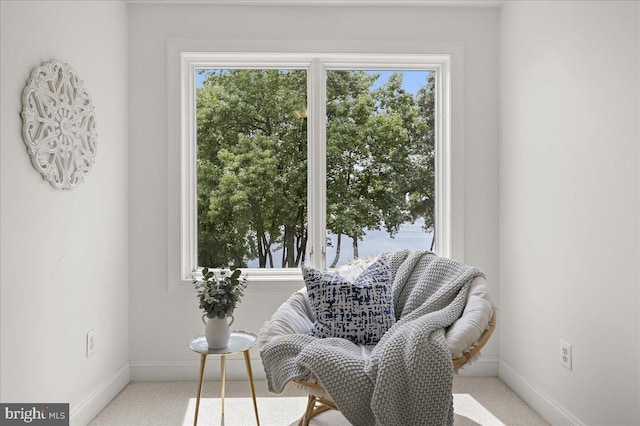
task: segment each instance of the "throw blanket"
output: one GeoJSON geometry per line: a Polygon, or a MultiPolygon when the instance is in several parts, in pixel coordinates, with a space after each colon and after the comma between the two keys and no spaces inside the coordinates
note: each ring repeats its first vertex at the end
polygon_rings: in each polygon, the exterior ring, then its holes
{"type": "Polygon", "coordinates": [[[439,257],[430,252],[416,252],[403,251],[387,255],[391,271],[393,300],[397,322],[387,331],[367,358],[360,347],[347,340],[335,338],[320,339],[309,335],[289,335],[266,344],[260,352],[267,376],[269,391],[280,394],[287,382],[315,376],[323,386],[345,417],[355,426],[386,425],[453,425],[453,398],[452,391],[453,371],[451,355],[445,341],[445,329],[461,316],[464,308],[469,285],[474,278],[483,274],[477,269],[449,259],[439,257]]]}

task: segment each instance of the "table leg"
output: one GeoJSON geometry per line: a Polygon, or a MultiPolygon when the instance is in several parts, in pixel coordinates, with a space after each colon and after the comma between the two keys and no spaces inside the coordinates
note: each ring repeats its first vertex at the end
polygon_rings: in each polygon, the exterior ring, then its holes
{"type": "Polygon", "coordinates": [[[194,426],[198,425],[197,424],[201,394],[203,383],[203,379],[206,360],[206,354],[201,354],[199,381],[197,393],[197,397],[195,411],[194,422],[194,426]]]}
{"type": "Polygon", "coordinates": [[[250,355],[249,350],[243,351],[249,380],[250,387],[252,395],[253,402],[256,420],[258,426],[260,425],[257,405],[254,385],[250,360],[250,355]]]}
{"type": "Polygon", "coordinates": [[[225,393],[226,363],[226,355],[221,355],[221,399],[222,407],[221,411],[223,416],[224,416],[224,403],[225,393]]]}

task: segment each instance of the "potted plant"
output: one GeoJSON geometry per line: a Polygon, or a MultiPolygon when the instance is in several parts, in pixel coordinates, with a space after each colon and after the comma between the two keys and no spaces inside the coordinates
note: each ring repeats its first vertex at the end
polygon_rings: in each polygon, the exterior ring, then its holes
{"type": "Polygon", "coordinates": [[[220,349],[227,346],[230,334],[230,326],[234,320],[233,312],[243,295],[247,284],[246,276],[242,276],[241,269],[236,269],[232,271],[223,269],[216,272],[203,267],[201,279],[195,279],[193,283],[197,291],[197,296],[200,303],[199,307],[203,310],[202,322],[206,324],[205,334],[209,348],[214,349],[220,349]]]}

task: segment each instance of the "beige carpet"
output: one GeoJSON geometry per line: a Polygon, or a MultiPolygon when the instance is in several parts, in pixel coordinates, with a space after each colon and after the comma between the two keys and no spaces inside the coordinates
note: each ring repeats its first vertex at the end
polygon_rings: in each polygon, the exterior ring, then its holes
{"type": "MultiPolygon", "coordinates": [[[[197,382],[143,382],[130,384],[91,422],[89,426],[162,426],[182,426],[193,425],[197,382]]],[[[539,416],[497,378],[456,377],[454,381],[455,426],[480,425],[532,425],[548,425],[545,421],[539,416]]],[[[248,426],[256,424],[248,381],[228,381],[225,400],[225,415],[221,416],[220,382],[205,382],[198,421],[198,425],[248,426]]],[[[305,408],[306,396],[294,387],[288,387],[282,395],[277,396],[267,393],[265,381],[256,381],[260,424],[264,426],[283,426],[296,425],[305,408]]],[[[310,423],[315,426],[338,426],[349,425],[345,418],[335,411],[329,411],[318,416],[310,423]]]]}

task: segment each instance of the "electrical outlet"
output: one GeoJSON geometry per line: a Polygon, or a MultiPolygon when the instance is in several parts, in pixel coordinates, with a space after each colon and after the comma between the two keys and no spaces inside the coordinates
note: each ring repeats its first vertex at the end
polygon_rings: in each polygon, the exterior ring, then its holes
{"type": "Polygon", "coordinates": [[[86,336],[86,357],[88,357],[92,356],[95,352],[96,348],[95,343],[95,329],[90,331],[89,331],[86,336]]]}
{"type": "Polygon", "coordinates": [[[560,351],[561,355],[560,364],[564,367],[570,371],[572,370],[572,345],[566,341],[560,340],[560,351]]]}

